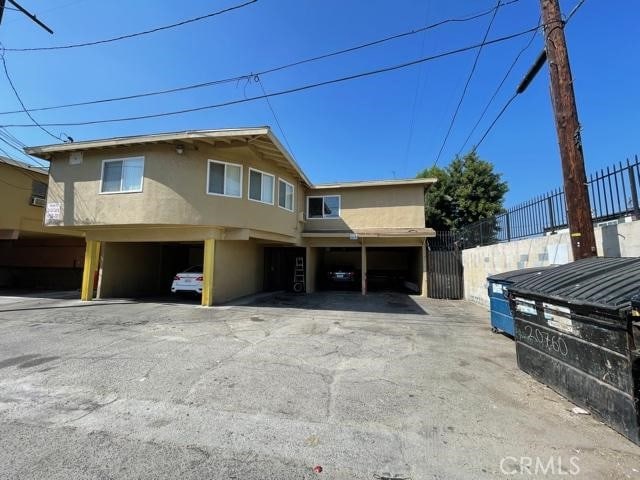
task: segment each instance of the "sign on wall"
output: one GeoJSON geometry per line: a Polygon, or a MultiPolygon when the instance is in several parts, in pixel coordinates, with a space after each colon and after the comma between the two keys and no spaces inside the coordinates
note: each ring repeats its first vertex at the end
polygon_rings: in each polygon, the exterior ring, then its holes
{"type": "Polygon", "coordinates": [[[45,216],[45,224],[52,223],[56,223],[62,221],[62,203],[47,203],[46,207],[45,216]]]}

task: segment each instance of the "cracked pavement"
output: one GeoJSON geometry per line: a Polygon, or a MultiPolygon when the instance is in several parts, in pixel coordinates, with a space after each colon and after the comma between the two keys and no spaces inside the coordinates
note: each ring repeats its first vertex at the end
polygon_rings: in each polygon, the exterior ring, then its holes
{"type": "Polygon", "coordinates": [[[434,479],[535,478],[522,469],[520,458],[556,459],[566,471],[573,456],[581,472],[573,478],[640,479],[640,449],[592,417],[571,413],[572,404],[517,369],[513,341],[490,332],[487,312],[473,304],[381,293],[365,297],[345,291],[304,296],[282,295],[256,298],[251,304],[206,308],[163,301],[138,302],[119,300],[85,303],[62,297],[0,297],[0,478],[14,479],[268,479],[366,479],[383,478],[434,479]],[[315,465],[322,465],[323,473],[312,472],[315,465]]]}

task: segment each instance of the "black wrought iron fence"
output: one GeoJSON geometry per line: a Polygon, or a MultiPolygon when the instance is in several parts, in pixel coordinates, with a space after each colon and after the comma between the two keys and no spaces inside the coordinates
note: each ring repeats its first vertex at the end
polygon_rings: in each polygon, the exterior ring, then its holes
{"type": "MultiPolygon", "coordinates": [[[[559,188],[515,206],[494,217],[479,221],[462,229],[458,233],[462,247],[467,248],[480,245],[486,245],[552,233],[568,227],[565,193],[563,189],[559,188]]],[[[616,165],[608,167],[590,175],[587,182],[592,216],[594,223],[618,219],[630,216],[635,219],[640,218],[640,208],[638,196],[638,182],[640,178],[640,162],[636,154],[633,161],[620,162],[616,165]]]]}

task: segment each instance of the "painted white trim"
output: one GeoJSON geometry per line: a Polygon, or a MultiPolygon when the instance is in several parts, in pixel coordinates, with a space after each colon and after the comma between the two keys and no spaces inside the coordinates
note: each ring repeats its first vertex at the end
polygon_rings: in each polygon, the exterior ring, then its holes
{"type": "MultiPolygon", "coordinates": [[[[295,212],[295,200],[296,196],[295,191],[295,186],[287,181],[281,178],[278,178],[278,207],[286,211],[291,212],[295,212]],[[279,204],[280,182],[284,183],[292,188],[292,208],[290,209],[284,207],[279,204]]],[[[286,201],[286,189],[285,191],[285,203],[286,201]]]]}
{"type": "MultiPolygon", "coordinates": [[[[275,193],[276,175],[250,167],[249,168],[249,173],[247,177],[247,198],[251,201],[258,203],[269,205],[275,205],[275,193]],[[258,200],[250,198],[251,192],[250,184],[251,178],[251,172],[254,171],[263,175],[269,176],[273,178],[272,187],[272,196],[273,202],[266,202],[262,200],[258,200]]],[[[262,177],[261,179],[261,198],[262,196],[262,177]]]]}
{"type": "MultiPolygon", "coordinates": [[[[142,193],[144,184],[145,158],[144,154],[139,156],[107,159],[102,160],[101,169],[101,174],[99,186],[99,195],[123,194],[134,193],[142,193]],[[123,163],[123,172],[124,170],[124,163],[128,160],[137,160],[142,158],[142,171],[140,183],[140,188],[135,190],[121,190],[110,192],[103,192],[104,176],[104,169],[106,163],[117,162],[119,161],[123,163]]],[[[122,182],[123,178],[121,174],[120,184],[120,188],[122,188],[122,182]]]]}
{"type": "Polygon", "coordinates": [[[341,218],[341,206],[342,204],[341,199],[341,195],[312,195],[306,197],[306,208],[305,215],[307,220],[335,220],[341,218]],[[323,210],[323,217],[315,217],[311,218],[309,215],[309,199],[314,198],[323,198],[323,207],[324,205],[324,198],[329,197],[338,197],[339,201],[338,210],[338,217],[324,217],[324,207],[323,210]]]}
{"type": "Polygon", "coordinates": [[[208,159],[207,164],[207,169],[205,191],[207,195],[224,197],[229,198],[243,199],[243,165],[235,163],[227,162],[219,160],[212,159],[208,159]],[[211,163],[221,164],[225,166],[224,172],[223,185],[223,193],[226,186],[226,166],[229,165],[240,168],[240,190],[239,195],[232,195],[221,193],[223,194],[211,192],[209,191],[210,171],[210,167],[211,163]]]}

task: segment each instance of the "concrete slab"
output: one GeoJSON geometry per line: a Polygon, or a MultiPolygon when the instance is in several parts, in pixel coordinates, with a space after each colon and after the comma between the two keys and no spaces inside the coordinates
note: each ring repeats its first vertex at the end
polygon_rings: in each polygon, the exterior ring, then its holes
{"type": "Polygon", "coordinates": [[[304,296],[280,295],[257,298],[250,304],[208,308],[159,302],[99,301],[88,304],[65,298],[4,297],[0,303],[0,478],[78,479],[111,478],[363,479],[386,478],[434,479],[546,478],[564,477],[613,479],[640,478],[640,449],[592,417],[571,413],[572,404],[517,369],[513,341],[490,333],[487,312],[469,303],[430,300],[398,294],[362,295],[342,292],[304,296]],[[312,473],[314,465],[323,465],[322,474],[312,473]]]}

